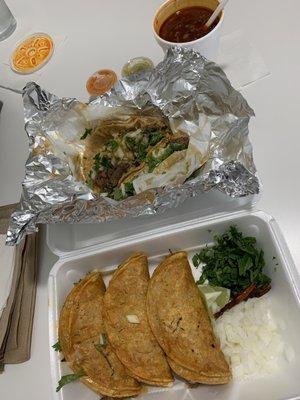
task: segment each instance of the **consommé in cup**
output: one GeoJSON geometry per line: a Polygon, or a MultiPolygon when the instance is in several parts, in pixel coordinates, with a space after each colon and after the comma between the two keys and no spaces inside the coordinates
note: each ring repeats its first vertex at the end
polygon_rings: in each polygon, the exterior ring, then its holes
{"type": "Polygon", "coordinates": [[[199,6],[208,8],[214,11],[219,4],[219,0],[168,0],[162,4],[155,14],[153,22],[153,30],[155,38],[158,43],[165,52],[168,48],[175,45],[187,48],[191,48],[198,52],[209,60],[216,61],[218,53],[219,44],[222,26],[224,18],[224,11],[222,11],[217,24],[211,31],[201,38],[188,42],[180,43],[176,43],[165,40],[160,37],[159,34],[162,24],[173,14],[178,11],[185,8],[199,6]]]}

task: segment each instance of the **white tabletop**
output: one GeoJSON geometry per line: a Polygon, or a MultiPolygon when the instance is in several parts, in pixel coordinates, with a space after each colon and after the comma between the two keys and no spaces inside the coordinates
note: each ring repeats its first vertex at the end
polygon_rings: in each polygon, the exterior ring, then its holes
{"type": "MultiPolygon", "coordinates": [[[[299,183],[300,163],[300,130],[299,126],[300,82],[299,74],[300,56],[299,48],[300,28],[299,22],[300,4],[299,0],[254,0],[250,1],[231,0],[226,10],[224,32],[228,33],[237,29],[243,29],[247,37],[262,55],[271,72],[270,76],[244,89],[243,93],[257,114],[250,127],[256,165],[263,184],[263,195],[257,207],[274,216],[280,225],[296,264],[300,270],[300,187],[299,183]]],[[[27,26],[37,31],[44,31],[54,35],[68,36],[66,42],[61,48],[54,62],[48,65],[40,80],[41,85],[60,96],[75,96],[86,101],[85,82],[87,77],[97,69],[107,67],[118,71],[129,58],[141,55],[151,57],[155,63],[161,59],[162,54],[151,34],[151,17],[161,0],[51,0],[7,0],[20,25],[27,26]]],[[[49,272],[56,258],[47,248],[42,234],[36,308],[33,332],[31,361],[18,365],[6,366],[4,374],[0,376],[0,398],[14,400],[51,400],[51,391],[47,317],[48,313],[47,282],[49,272]]],[[[18,201],[25,160],[27,156],[27,139],[23,127],[22,101],[20,95],[0,89],[0,99],[5,102],[0,121],[0,205],[18,201]]],[[[0,43],[0,58],[5,42],[0,43]]]]}

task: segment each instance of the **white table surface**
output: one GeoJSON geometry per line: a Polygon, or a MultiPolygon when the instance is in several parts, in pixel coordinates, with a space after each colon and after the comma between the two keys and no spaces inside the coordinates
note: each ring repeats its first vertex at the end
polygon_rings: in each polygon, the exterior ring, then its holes
{"type": "MultiPolygon", "coordinates": [[[[270,76],[244,89],[243,93],[257,114],[251,123],[251,140],[254,146],[255,160],[264,188],[262,197],[257,207],[273,215],[280,225],[296,264],[300,270],[300,186],[299,182],[300,166],[300,76],[299,72],[300,60],[299,42],[300,38],[300,0],[250,0],[231,0],[226,11],[224,34],[242,28],[247,37],[263,56],[271,72],[270,76]]],[[[85,82],[89,74],[102,67],[119,71],[128,58],[140,55],[148,56],[156,62],[161,59],[162,53],[152,36],[150,23],[152,15],[161,1],[157,0],[26,0],[7,0],[19,23],[37,30],[67,36],[67,41],[53,64],[49,64],[40,81],[41,85],[60,96],[74,96],[86,101],[85,82]]],[[[48,313],[47,286],[48,274],[56,258],[47,248],[43,232],[41,244],[36,308],[33,331],[31,360],[23,364],[8,366],[0,377],[0,398],[4,400],[51,400],[51,391],[47,317],[48,313]]],[[[25,160],[27,156],[27,139],[24,131],[21,97],[11,92],[0,89],[0,99],[5,102],[0,120],[0,205],[18,201],[25,160]]],[[[7,44],[0,42],[0,62],[3,62],[1,51],[7,44]]]]}

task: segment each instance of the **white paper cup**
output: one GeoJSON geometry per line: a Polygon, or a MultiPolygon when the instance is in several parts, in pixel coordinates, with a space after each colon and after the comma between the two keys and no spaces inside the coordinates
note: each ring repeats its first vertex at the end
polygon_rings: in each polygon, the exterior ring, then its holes
{"type": "Polygon", "coordinates": [[[196,40],[183,43],[177,43],[166,41],[159,36],[159,31],[162,25],[166,20],[170,16],[178,10],[189,7],[201,6],[206,7],[214,11],[219,4],[219,0],[168,0],[162,4],[154,16],[153,25],[153,32],[156,40],[165,52],[170,46],[179,46],[187,48],[192,48],[208,59],[214,61],[217,59],[218,50],[222,26],[224,18],[224,11],[222,11],[220,19],[217,25],[206,35],[196,40]]]}

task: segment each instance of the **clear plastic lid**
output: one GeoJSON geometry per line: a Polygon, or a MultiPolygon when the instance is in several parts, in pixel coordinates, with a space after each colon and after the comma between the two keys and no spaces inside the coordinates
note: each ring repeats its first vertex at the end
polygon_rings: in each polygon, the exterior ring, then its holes
{"type": "Polygon", "coordinates": [[[171,229],[176,225],[182,223],[187,223],[197,219],[201,219],[212,218],[216,215],[225,214],[243,209],[250,209],[257,201],[259,196],[251,196],[240,198],[232,198],[217,191],[211,191],[194,198],[189,199],[179,206],[168,210],[162,214],[145,216],[134,218],[126,218],[118,220],[96,224],[50,224],[47,228],[47,244],[54,253],[61,257],[67,256],[76,252],[87,250],[98,245],[112,243],[139,234],[143,232],[148,233],[162,229],[171,229]]]}
{"type": "Polygon", "coordinates": [[[35,33],[27,37],[18,43],[11,56],[10,62],[12,70],[20,74],[30,74],[40,69],[49,61],[52,56],[54,49],[54,41],[48,34],[39,32],[40,33],[35,33]]]}

